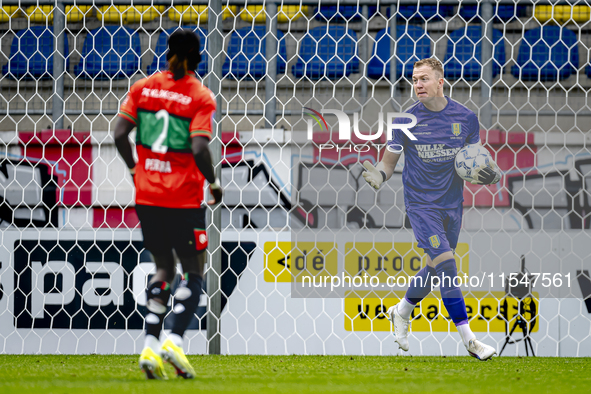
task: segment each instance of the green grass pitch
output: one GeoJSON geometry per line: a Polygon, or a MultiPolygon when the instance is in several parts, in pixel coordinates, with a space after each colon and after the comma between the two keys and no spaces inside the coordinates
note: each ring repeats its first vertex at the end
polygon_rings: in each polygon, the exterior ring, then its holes
{"type": "MultiPolygon", "coordinates": [[[[160,393],[173,394],[207,392],[247,392],[262,393],[266,392],[301,393],[357,392],[362,393],[388,392],[393,393],[457,393],[461,392],[484,393],[514,392],[523,393],[588,393],[591,386],[591,358],[526,358],[504,357],[482,363],[469,357],[339,356],[188,356],[200,377],[193,380],[172,379],[168,381],[146,381],[137,366],[138,356],[90,355],[84,356],[0,355],[0,393],[79,393],[83,394],[98,393],[160,393]]],[[[173,377],[173,368],[167,365],[167,372],[173,377]]]]}

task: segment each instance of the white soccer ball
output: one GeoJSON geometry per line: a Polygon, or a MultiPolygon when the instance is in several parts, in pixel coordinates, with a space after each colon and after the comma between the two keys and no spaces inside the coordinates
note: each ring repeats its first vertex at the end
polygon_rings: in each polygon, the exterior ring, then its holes
{"type": "Polygon", "coordinates": [[[488,150],[480,144],[472,144],[464,147],[457,153],[455,160],[455,169],[457,174],[464,180],[469,182],[476,181],[475,176],[479,169],[489,166],[496,170],[496,166],[488,150]]]}

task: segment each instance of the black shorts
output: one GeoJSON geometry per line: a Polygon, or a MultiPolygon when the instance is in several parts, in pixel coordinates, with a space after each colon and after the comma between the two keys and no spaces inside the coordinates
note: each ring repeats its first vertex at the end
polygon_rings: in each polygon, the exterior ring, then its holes
{"type": "Polygon", "coordinates": [[[149,250],[152,254],[158,255],[170,253],[173,248],[179,257],[192,257],[196,255],[207,248],[207,239],[205,217],[205,208],[192,208],[186,209],[170,208],[142,205],[136,205],[136,211],[141,224],[142,233],[144,240],[144,247],[149,250]]]}

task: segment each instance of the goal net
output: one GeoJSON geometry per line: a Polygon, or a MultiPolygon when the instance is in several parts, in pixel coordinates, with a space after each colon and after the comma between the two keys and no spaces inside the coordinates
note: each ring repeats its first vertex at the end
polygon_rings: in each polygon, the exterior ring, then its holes
{"type": "MultiPolygon", "coordinates": [[[[208,217],[210,263],[206,268],[207,284],[185,342],[188,353],[400,355],[384,312],[404,295],[408,279],[425,265],[424,253],[417,245],[404,206],[402,176],[404,154],[392,178],[377,192],[363,181],[363,161],[378,162],[384,152],[388,123],[417,100],[411,87],[413,62],[433,56],[444,64],[445,95],[474,111],[479,118],[481,140],[503,172],[502,182],[491,186],[465,185],[462,231],[455,252],[472,331],[506,355],[591,356],[591,169],[589,92],[591,88],[589,0],[559,5],[544,1],[472,0],[463,1],[355,0],[161,1],[75,0],[2,0],[0,15],[0,353],[139,353],[143,342],[146,282],[156,270],[149,253],[143,249],[132,180],[115,147],[112,135],[119,107],[134,82],[166,68],[167,37],[178,27],[194,29],[201,39],[203,55],[196,74],[217,98],[218,110],[213,119],[215,135],[210,145],[225,194],[222,205],[208,217]]],[[[408,355],[465,355],[465,350],[437,290],[414,310],[408,355]]],[[[425,141],[425,155],[435,155],[438,148],[428,144],[429,126],[419,124],[412,131],[425,141]]]]}

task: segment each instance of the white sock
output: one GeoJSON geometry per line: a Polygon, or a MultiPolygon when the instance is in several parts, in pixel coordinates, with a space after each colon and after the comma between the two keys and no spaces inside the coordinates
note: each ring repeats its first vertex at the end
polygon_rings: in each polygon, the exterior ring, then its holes
{"type": "Polygon", "coordinates": [[[469,324],[464,324],[456,327],[460,335],[465,346],[468,347],[469,343],[469,341],[477,337],[475,335],[472,331],[469,326],[469,324]]]}
{"type": "Polygon", "coordinates": [[[159,352],[161,347],[159,339],[152,335],[146,334],[145,338],[144,347],[150,347],[153,351],[157,353],[159,352]]]}
{"type": "Polygon", "coordinates": [[[168,339],[170,339],[174,344],[174,345],[182,348],[183,346],[183,341],[182,337],[177,334],[171,333],[168,335],[168,339]]]}
{"type": "Polygon", "coordinates": [[[407,301],[405,297],[404,296],[398,305],[397,310],[401,317],[405,318],[403,319],[409,320],[413,311],[415,307],[416,306],[407,301]]]}

